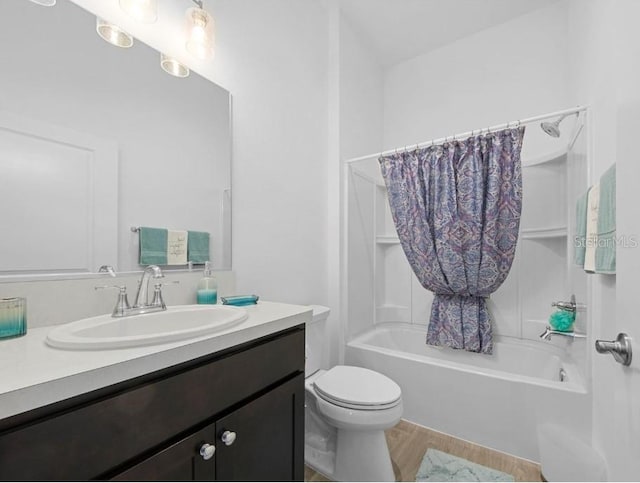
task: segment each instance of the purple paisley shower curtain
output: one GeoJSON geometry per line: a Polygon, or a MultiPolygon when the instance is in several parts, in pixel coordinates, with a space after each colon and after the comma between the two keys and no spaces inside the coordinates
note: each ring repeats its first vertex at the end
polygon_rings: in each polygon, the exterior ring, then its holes
{"type": "Polygon", "coordinates": [[[492,329],[485,299],[499,287],[508,275],[515,254],[522,203],[521,150],[524,126],[429,147],[382,157],[379,161],[388,192],[392,214],[402,247],[415,274],[424,287],[435,294],[427,336],[427,344],[490,354],[492,350],[492,329]]]}

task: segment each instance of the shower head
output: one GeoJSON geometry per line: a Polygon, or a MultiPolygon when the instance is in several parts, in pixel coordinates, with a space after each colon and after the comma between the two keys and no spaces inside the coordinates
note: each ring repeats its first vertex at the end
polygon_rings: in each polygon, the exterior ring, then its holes
{"type": "Polygon", "coordinates": [[[555,138],[559,138],[561,133],[559,127],[560,123],[570,114],[565,114],[555,121],[553,122],[542,122],[541,127],[546,134],[555,138]]]}

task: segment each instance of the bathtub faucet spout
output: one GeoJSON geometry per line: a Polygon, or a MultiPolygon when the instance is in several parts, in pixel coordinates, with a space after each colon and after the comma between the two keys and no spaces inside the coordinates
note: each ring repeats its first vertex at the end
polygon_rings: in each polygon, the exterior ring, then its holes
{"type": "Polygon", "coordinates": [[[545,330],[540,336],[543,340],[550,340],[551,338],[551,333],[552,331],[550,327],[548,325],[545,330]]]}
{"type": "Polygon", "coordinates": [[[553,329],[549,326],[547,326],[544,332],[539,336],[541,339],[549,341],[553,335],[558,335],[575,339],[578,338],[586,338],[586,334],[578,333],[573,331],[569,332],[558,331],[553,329]]]}

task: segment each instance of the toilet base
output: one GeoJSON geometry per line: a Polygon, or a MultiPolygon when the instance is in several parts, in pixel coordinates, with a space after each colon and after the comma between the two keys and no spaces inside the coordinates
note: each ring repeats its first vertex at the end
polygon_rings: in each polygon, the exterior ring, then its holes
{"type": "Polygon", "coordinates": [[[337,436],[336,461],[333,477],[336,481],[396,481],[385,437],[383,430],[363,431],[359,430],[353,431],[346,429],[339,429],[337,436]]]}

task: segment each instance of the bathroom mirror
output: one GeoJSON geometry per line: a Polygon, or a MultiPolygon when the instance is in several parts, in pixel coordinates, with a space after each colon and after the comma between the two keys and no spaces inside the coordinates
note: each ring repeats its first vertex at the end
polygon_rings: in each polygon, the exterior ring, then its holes
{"type": "Polygon", "coordinates": [[[160,53],[135,39],[132,48],[118,48],[107,43],[96,34],[96,16],[67,0],[59,0],[54,7],[44,7],[25,0],[3,0],[0,4],[0,56],[3,65],[0,83],[0,200],[3,210],[5,236],[0,241],[0,277],[39,274],[91,274],[104,264],[113,265],[117,271],[138,271],[138,235],[131,227],[145,226],[210,232],[210,258],[215,269],[231,269],[231,117],[229,92],[193,72],[186,78],[172,77],[160,68],[160,53]]]}

